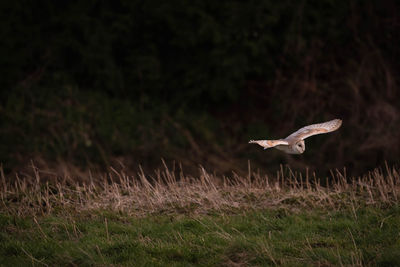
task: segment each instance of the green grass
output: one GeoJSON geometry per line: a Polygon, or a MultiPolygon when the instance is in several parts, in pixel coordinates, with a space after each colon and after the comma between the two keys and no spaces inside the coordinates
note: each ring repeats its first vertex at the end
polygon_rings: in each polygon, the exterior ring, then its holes
{"type": "Polygon", "coordinates": [[[74,214],[56,214],[32,218],[22,218],[3,214],[0,218],[0,262],[5,266],[49,265],[88,266],[110,265],[121,266],[182,266],[201,265],[205,266],[260,265],[328,266],[353,265],[369,265],[392,266],[400,265],[400,209],[397,205],[384,209],[368,207],[361,208],[354,212],[348,210],[332,211],[317,209],[295,212],[284,209],[271,210],[245,211],[230,215],[217,213],[205,215],[186,214],[176,215],[151,215],[141,218],[129,216],[121,212],[99,211],[74,214]]]}
{"type": "Polygon", "coordinates": [[[218,177],[207,172],[202,168],[199,177],[176,175],[167,168],[153,178],[143,173],[133,176],[115,170],[106,177],[80,182],[66,176],[40,177],[44,173],[33,166],[33,176],[22,174],[7,178],[0,167],[0,266],[236,266],[400,266],[400,174],[398,170],[387,166],[386,171],[376,170],[358,178],[348,177],[337,171],[327,186],[322,186],[320,179],[291,172],[278,172],[276,178],[251,173],[246,177],[218,177]]]}

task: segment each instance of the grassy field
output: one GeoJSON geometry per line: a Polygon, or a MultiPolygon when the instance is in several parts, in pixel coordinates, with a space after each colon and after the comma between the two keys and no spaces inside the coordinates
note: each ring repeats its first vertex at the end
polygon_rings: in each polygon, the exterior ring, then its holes
{"type": "Polygon", "coordinates": [[[51,177],[33,167],[33,175],[16,176],[14,180],[2,176],[0,224],[0,265],[5,266],[169,266],[266,266],[270,265],[301,266],[400,266],[400,210],[398,199],[400,195],[400,177],[397,169],[376,170],[356,179],[346,177],[345,172],[334,172],[331,182],[321,185],[322,181],[311,174],[294,173],[289,169],[281,169],[274,178],[250,172],[248,177],[216,177],[200,168],[199,177],[188,177],[179,172],[166,169],[151,176],[140,173],[134,177],[113,170],[98,183],[88,176],[88,181],[74,181],[68,175],[51,177]]]}

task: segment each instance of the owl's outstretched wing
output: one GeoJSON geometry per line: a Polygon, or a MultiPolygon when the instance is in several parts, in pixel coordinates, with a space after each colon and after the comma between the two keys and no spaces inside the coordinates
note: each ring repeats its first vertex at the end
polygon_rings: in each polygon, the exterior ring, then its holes
{"type": "Polygon", "coordinates": [[[284,139],[286,141],[290,143],[299,141],[311,136],[320,134],[327,133],[334,131],[340,128],[342,124],[342,120],[338,119],[335,119],[330,121],[322,123],[309,125],[304,127],[293,133],[284,139]]]}
{"type": "Polygon", "coordinates": [[[287,141],[283,140],[250,140],[249,143],[254,143],[259,145],[263,147],[265,148],[263,149],[271,148],[280,145],[288,145],[289,143],[287,141]]]}

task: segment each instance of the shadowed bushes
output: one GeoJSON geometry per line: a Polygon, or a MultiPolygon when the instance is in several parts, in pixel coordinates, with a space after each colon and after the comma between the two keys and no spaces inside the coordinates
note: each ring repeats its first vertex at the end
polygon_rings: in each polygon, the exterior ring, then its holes
{"type": "Polygon", "coordinates": [[[167,3],[156,1],[115,1],[111,4],[98,1],[61,3],[44,0],[34,2],[5,2],[0,4],[0,12],[4,19],[0,29],[4,41],[0,49],[0,62],[5,72],[0,78],[0,121],[0,159],[7,173],[27,165],[31,159],[61,165],[67,162],[82,169],[104,168],[117,162],[133,170],[140,162],[147,171],[159,166],[159,158],[181,162],[189,172],[195,172],[198,163],[222,173],[246,173],[248,158],[262,171],[272,171],[280,164],[288,163],[295,168],[317,170],[324,175],[330,169],[346,167],[351,174],[358,175],[385,162],[395,163],[400,153],[400,140],[397,129],[400,122],[398,78],[399,65],[398,4],[390,0],[377,2],[354,1],[338,3],[330,1],[275,2],[201,1],[175,1],[167,3]],[[261,151],[247,145],[248,139],[267,138],[280,138],[305,125],[332,119],[338,117],[345,121],[340,131],[331,136],[321,136],[308,140],[306,154],[297,157],[287,156],[275,151],[261,151]]]}

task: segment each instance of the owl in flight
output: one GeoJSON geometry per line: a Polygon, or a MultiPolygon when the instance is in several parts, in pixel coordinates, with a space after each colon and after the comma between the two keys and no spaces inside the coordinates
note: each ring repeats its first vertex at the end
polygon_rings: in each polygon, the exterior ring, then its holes
{"type": "Polygon", "coordinates": [[[250,140],[249,143],[254,143],[264,147],[264,149],[275,147],[275,148],[283,151],[289,154],[302,154],[305,150],[305,144],[304,139],[311,136],[319,134],[328,133],[339,129],[342,124],[342,120],[338,119],[335,119],[330,121],[322,123],[309,125],[304,127],[293,133],[284,139],[274,140],[250,140]]]}

